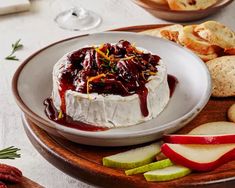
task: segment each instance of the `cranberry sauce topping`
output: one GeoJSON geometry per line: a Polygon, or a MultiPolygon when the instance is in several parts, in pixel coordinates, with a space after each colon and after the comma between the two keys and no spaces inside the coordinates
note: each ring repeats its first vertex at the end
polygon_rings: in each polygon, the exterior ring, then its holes
{"type": "Polygon", "coordinates": [[[135,94],[135,93],[139,95],[142,113],[144,116],[148,116],[147,101],[147,90],[145,87],[149,77],[156,74],[157,70],[156,66],[160,60],[159,56],[141,52],[127,41],[122,40],[114,45],[107,43],[98,47],[93,47],[83,48],[74,52],[68,56],[68,63],[62,68],[61,75],[59,79],[60,85],[61,109],[64,114],[66,112],[65,99],[65,91],[69,89],[79,92],[84,93],[112,94],[124,96],[135,94]]]}

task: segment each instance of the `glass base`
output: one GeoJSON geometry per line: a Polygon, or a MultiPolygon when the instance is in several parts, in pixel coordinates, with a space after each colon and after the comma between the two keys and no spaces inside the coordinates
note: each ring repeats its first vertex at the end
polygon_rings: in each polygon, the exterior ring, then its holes
{"type": "Polygon", "coordinates": [[[73,8],[68,10],[67,10],[57,15],[55,19],[54,19],[57,24],[63,29],[77,31],[81,31],[88,30],[92,29],[96,27],[100,24],[102,20],[100,16],[94,12],[89,10],[86,10],[82,8],[73,8]]]}

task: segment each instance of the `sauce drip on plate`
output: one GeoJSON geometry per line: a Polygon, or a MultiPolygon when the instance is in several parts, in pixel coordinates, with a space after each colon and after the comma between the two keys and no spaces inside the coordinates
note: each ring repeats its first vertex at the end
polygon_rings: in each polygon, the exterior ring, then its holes
{"type": "Polygon", "coordinates": [[[172,75],[168,74],[167,77],[168,84],[170,91],[170,96],[171,98],[175,90],[176,86],[178,83],[178,81],[176,77],[172,75]]]}

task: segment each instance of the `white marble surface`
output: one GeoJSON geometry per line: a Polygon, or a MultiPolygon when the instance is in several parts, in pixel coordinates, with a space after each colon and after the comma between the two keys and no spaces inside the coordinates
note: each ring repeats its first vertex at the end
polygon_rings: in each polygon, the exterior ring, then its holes
{"type": "MultiPolygon", "coordinates": [[[[74,179],[63,173],[47,162],[34,148],[29,141],[23,129],[21,121],[21,112],[14,100],[11,91],[11,80],[15,71],[22,61],[35,51],[51,43],[64,38],[82,34],[87,32],[75,32],[62,30],[52,21],[57,13],[69,7],[69,1],[63,0],[31,0],[32,6],[31,11],[22,13],[0,16],[0,149],[12,145],[21,148],[22,158],[15,160],[8,160],[0,161],[6,163],[16,166],[22,170],[24,175],[46,187],[52,188],[56,187],[58,188],[93,187],[74,179]],[[12,43],[18,39],[21,39],[24,45],[23,49],[17,52],[17,56],[21,61],[8,61],[4,59],[10,52],[12,43]]],[[[101,26],[88,32],[97,32],[120,27],[134,25],[162,23],[166,23],[166,21],[155,18],[141,8],[135,5],[132,1],[126,0],[78,0],[78,3],[82,6],[90,9],[100,14],[104,18],[101,26]]],[[[206,19],[207,20],[211,19],[220,21],[229,26],[235,30],[235,3],[233,2],[230,6],[213,16],[206,19]]]]}

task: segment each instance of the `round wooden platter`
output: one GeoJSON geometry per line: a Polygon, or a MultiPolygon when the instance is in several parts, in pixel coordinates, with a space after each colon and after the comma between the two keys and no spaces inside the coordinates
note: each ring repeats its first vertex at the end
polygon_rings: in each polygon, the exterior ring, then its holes
{"type": "MultiPolygon", "coordinates": [[[[207,187],[227,187],[235,184],[235,160],[221,166],[213,171],[200,173],[199,172],[195,172],[185,177],[175,180],[167,182],[147,182],[142,175],[126,176],[123,170],[110,168],[102,166],[102,158],[123,151],[139,146],[121,147],[98,147],[82,145],[74,143],[62,138],[59,138],[49,134],[41,129],[27,117],[23,116],[24,127],[27,135],[32,143],[41,155],[47,160],[59,169],[70,175],[87,183],[104,187],[161,187],[161,188],[168,187],[180,187],[184,186],[189,187],[195,186],[200,187],[200,186],[207,187]]],[[[234,98],[211,98],[206,106],[196,118],[179,131],[179,133],[186,133],[200,124],[215,121],[227,121],[227,109],[235,102],[234,98]]],[[[115,29],[119,31],[125,31],[136,32],[161,27],[166,25],[148,25],[144,26],[137,26],[115,29]]]]}

